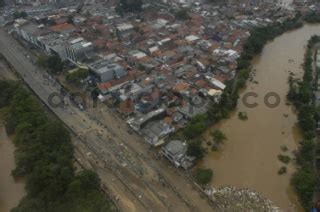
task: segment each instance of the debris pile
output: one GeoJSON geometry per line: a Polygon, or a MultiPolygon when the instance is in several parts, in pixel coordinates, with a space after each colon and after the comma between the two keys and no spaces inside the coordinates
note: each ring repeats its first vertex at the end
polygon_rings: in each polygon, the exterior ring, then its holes
{"type": "Polygon", "coordinates": [[[281,212],[280,208],[274,206],[271,200],[265,198],[260,194],[256,192],[252,191],[248,189],[238,189],[234,187],[228,186],[227,187],[223,187],[219,189],[211,188],[205,190],[205,192],[213,201],[217,203],[217,207],[222,211],[230,211],[228,212],[237,211],[252,211],[281,212]]]}

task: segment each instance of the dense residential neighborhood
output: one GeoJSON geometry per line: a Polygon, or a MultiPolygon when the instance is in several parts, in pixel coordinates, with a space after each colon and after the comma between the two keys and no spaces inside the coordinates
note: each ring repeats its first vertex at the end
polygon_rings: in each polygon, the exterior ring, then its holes
{"type": "MultiPolygon", "coordinates": [[[[41,5],[34,10],[32,6],[23,10],[29,15],[25,18],[11,19],[14,23],[6,22],[11,33],[21,38],[36,49],[36,53],[59,57],[65,65],[63,72],[73,73],[81,69],[88,70],[89,75],[79,81],[78,87],[82,90],[94,91],[99,101],[111,103],[126,120],[131,127],[144,137],[147,142],[155,146],[163,143],[168,136],[182,128],[194,117],[206,113],[211,102],[218,102],[227,82],[234,78],[237,68],[237,60],[242,52],[243,44],[250,34],[250,28],[263,26],[276,22],[281,22],[291,17],[295,14],[288,6],[269,2],[252,2],[248,5],[224,5],[220,7],[208,3],[192,2],[168,2],[145,2],[142,6],[144,10],[138,14],[131,13],[121,16],[115,9],[117,4],[110,2],[70,6],[55,10],[50,9],[56,5],[41,5]],[[177,15],[180,10],[187,11],[187,16],[183,20],[177,15]]],[[[10,21],[10,12],[6,12],[3,16],[6,20],[10,21]]]]}
{"type": "MultiPolygon", "coordinates": [[[[232,204],[233,198],[241,202],[242,210],[250,210],[281,211],[277,206],[258,192],[245,189],[237,190],[233,186],[216,189],[209,184],[215,173],[210,169],[198,168],[198,163],[204,156],[208,149],[219,150],[227,137],[219,129],[209,133],[210,140],[202,136],[209,127],[224,118],[228,117],[228,112],[236,107],[239,90],[243,88],[248,78],[254,84],[258,84],[249,73],[251,69],[250,63],[254,55],[261,53],[264,44],[285,32],[302,27],[303,21],[312,22],[319,22],[317,17],[320,13],[320,3],[309,0],[278,1],[266,0],[221,1],[205,0],[164,0],[160,1],[138,0],[101,0],[80,2],[55,0],[4,0],[5,6],[0,8],[1,41],[2,55],[10,65],[36,94],[67,127],[77,141],[72,141],[78,149],[84,149],[76,159],[83,168],[94,169],[100,177],[105,176],[101,170],[107,170],[113,180],[104,191],[118,210],[138,211],[142,208],[146,211],[174,210],[174,202],[179,201],[179,210],[203,211],[209,208],[225,211],[236,211],[237,206],[232,204]],[[187,182],[190,193],[182,191],[183,183],[187,182]],[[53,93],[61,101],[54,104],[51,98],[53,93]],[[113,181],[124,187],[118,192],[119,187],[111,185],[113,181]],[[196,193],[197,197],[192,204],[188,202],[196,193]],[[175,179],[183,179],[179,185],[174,185],[175,179]],[[126,203],[125,191],[130,191],[127,198],[131,200],[126,203]],[[200,197],[198,193],[205,194],[207,199],[200,197]],[[135,144],[136,140],[142,140],[143,144],[135,144]],[[136,206],[132,206],[131,202],[138,202],[136,206]],[[46,72],[39,75],[39,69],[46,72]],[[91,160],[87,165],[83,160],[91,160]],[[170,204],[165,202],[171,197],[170,204]],[[25,58],[19,61],[21,54],[25,58]],[[21,71],[25,66],[27,71],[21,71]],[[157,194],[156,189],[162,190],[157,194]],[[14,50],[9,49],[10,44],[14,50]]],[[[319,105],[320,93],[315,91],[315,102],[319,105]]],[[[247,119],[245,111],[238,114],[242,121],[247,119]]],[[[282,166],[278,173],[280,175],[287,172],[287,168],[282,166]]],[[[316,58],[319,69],[319,50],[316,58]]],[[[302,205],[305,209],[311,205],[302,205]]],[[[289,63],[295,62],[290,58],[289,63]]]]}

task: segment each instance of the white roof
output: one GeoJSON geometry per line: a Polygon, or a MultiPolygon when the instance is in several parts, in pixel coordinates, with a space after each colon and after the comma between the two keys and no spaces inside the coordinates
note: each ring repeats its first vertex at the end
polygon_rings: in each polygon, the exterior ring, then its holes
{"type": "Polygon", "coordinates": [[[147,56],[145,53],[141,52],[138,52],[135,54],[131,56],[138,58],[136,59],[140,59],[143,58],[147,56]]]}
{"type": "Polygon", "coordinates": [[[224,85],[226,84],[224,84],[220,81],[216,79],[212,78],[211,81],[214,85],[222,90],[224,90],[226,86],[224,85]]]}
{"type": "Polygon", "coordinates": [[[194,35],[190,35],[184,38],[186,39],[186,40],[190,42],[195,41],[199,39],[200,38],[194,35]]]}
{"type": "Polygon", "coordinates": [[[154,47],[149,48],[150,53],[152,53],[159,50],[158,46],[154,46],[154,47]]]}
{"type": "Polygon", "coordinates": [[[168,21],[164,19],[160,19],[162,18],[158,19],[157,18],[157,22],[162,25],[166,25],[169,21],[168,21]]]}
{"type": "Polygon", "coordinates": [[[225,54],[228,54],[230,56],[234,54],[237,54],[237,51],[230,49],[226,51],[225,50],[225,54]]]}
{"type": "Polygon", "coordinates": [[[91,42],[87,42],[81,45],[84,47],[87,47],[92,45],[92,43],[91,42]]]}
{"type": "Polygon", "coordinates": [[[164,38],[166,39],[163,39],[157,43],[160,45],[162,45],[167,42],[171,41],[171,38],[164,38]]]}
{"type": "Polygon", "coordinates": [[[69,42],[72,44],[74,44],[84,40],[82,37],[80,37],[71,41],[69,42]]]}
{"type": "Polygon", "coordinates": [[[221,90],[211,89],[208,91],[208,95],[213,96],[218,96],[222,94],[222,91],[221,90]]]}
{"type": "Polygon", "coordinates": [[[205,78],[209,80],[211,84],[220,89],[223,90],[225,89],[226,85],[220,81],[214,78],[209,76],[205,76],[205,78]]]}
{"type": "Polygon", "coordinates": [[[117,26],[117,29],[121,31],[128,30],[128,29],[132,29],[133,27],[133,25],[131,24],[127,24],[123,23],[125,24],[121,24],[117,26]]]}

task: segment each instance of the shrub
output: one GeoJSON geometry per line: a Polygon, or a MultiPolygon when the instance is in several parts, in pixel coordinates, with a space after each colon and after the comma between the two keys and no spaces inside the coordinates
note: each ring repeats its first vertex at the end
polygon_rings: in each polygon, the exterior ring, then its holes
{"type": "Polygon", "coordinates": [[[198,169],[196,172],[195,176],[196,182],[200,184],[201,185],[205,185],[207,184],[212,180],[213,172],[211,169],[198,169]]]}
{"type": "Polygon", "coordinates": [[[287,172],[287,168],[284,166],[283,166],[278,170],[278,174],[281,175],[285,174],[287,172]]]}
{"type": "Polygon", "coordinates": [[[278,158],[279,160],[284,163],[287,164],[291,161],[291,158],[289,156],[280,154],[279,153],[278,158]]]}

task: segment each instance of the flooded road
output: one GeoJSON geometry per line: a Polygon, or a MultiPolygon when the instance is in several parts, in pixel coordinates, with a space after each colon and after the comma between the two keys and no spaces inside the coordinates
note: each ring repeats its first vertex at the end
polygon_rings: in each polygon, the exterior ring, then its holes
{"type": "Polygon", "coordinates": [[[15,181],[11,175],[11,171],[15,168],[14,155],[14,145],[10,139],[7,135],[3,125],[0,121],[0,168],[1,172],[0,177],[0,212],[8,212],[19,203],[20,199],[25,195],[24,183],[20,181],[15,181]]]}
{"type": "MultiPolygon", "coordinates": [[[[280,167],[285,165],[278,160],[277,155],[284,154],[293,157],[292,151],[296,150],[299,140],[301,140],[301,134],[297,126],[296,114],[294,112],[293,107],[286,104],[286,96],[288,89],[288,82],[289,71],[301,77],[302,71],[301,65],[303,62],[305,47],[310,37],[314,34],[320,34],[320,25],[305,25],[303,28],[286,33],[266,45],[261,55],[253,60],[253,68],[255,72],[254,82],[248,82],[247,87],[240,95],[238,107],[228,120],[223,121],[219,125],[214,127],[222,130],[226,135],[228,139],[219,152],[210,152],[205,158],[201,166],[212,168],[214,172],[214,177],[212,183],[214,187],[219,187],[227,185],[235,186],[239,188],[249,188],[259,192],[266,197],[272,200],[275,204],[283,209],[292,209],[293,205],[298,205],[296,196],[290,186],[290,176],[294,171],[294,166],[291,162],[287,167],[287,174],[281,176],[277,173],[280,167]],[[270,92],[275,92],[280,98],[280,103],[277,107],[273,108],[268,107],[264,102],[264,97],[270,92]],[[256,102],[258,106],[251,108],[246,107],[241,98],[248,92],[255,92],[258,96],[248,98],[247,102],[252,103],[256,102]],[[238,118],[238,112],[246,112],[249,120],[243,121],[238,118]],[[289,150],[285,153],[279,148],[285,145],[289,150]]],[[[274,104],[275,98],[270,97],[269,102],[274,104]]],[[[300,211],[299,206],[296,206],[296,211],[300,211]]]]}

